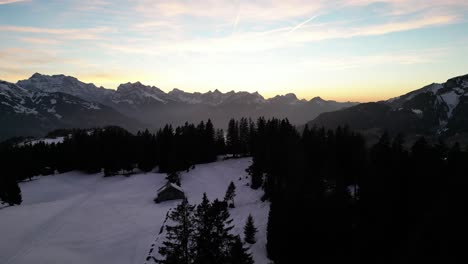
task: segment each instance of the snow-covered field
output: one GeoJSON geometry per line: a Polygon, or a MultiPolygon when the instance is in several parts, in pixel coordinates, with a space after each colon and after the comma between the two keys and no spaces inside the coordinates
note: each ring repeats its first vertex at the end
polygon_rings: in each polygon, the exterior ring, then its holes
{"type": "MultiPolygon", "coordinates": [[[[156,190],[165,183],[165,175],[155,173],[139,174],[128,177],[120,176],[105,178],[100,174],[88,175],[76,172],[43,177],[31,182],[22,183],[23,205],[0,209],[0,264],[17,263],[34,263],[38,264],[63,263],[126,263],[152,263],[146,261],[151,245],[155,243],[155,252],[163,239],[158,234],[168,210],[176,206],[179,201],[172,201],[156,204],[152,201],[156,195],[156,190]]],[[[245,184],[249,182],[245,171],[252,159],[244,158],[223,161],[201,165],[197,165],[195,169],[181,175],[182,187],[185,191],[190,203],[200,203],[203,192],[206,192],[210,200],[223,197],[230,181],[234,182],[236,186],[235,208],[230,210],[235,226],[234,232],[241,235],[248,213],[252,214],[259,232],[257,236],[257,243],[251,247],[255,263],[268,263],[265,247],[266,241],[266,228],[269,203],[259,201],[263,191],[254,191],[245,184]]]]}

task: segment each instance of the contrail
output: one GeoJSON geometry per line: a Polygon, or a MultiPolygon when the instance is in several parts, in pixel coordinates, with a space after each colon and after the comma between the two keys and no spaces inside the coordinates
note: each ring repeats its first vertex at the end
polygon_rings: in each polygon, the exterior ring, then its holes
{"type": "Polygon", "coordinates": [[[238,10],[235,20],[233,24],[232,34],[234,34],[236,32],[237,28],[240,18],[240,0],[238,3],[238,10]]]}
{"type": "Polygon", "coordinates": [[[318,15],[316,15],[298,24],[292,29],[286,34],[289,34],[295,31],[311,21],[318,17],[318,15]]]}
{"type": "Polygon", "coordinates": [[[239,10],[236,17],[233,27],[233,31],[234,33],[237,29],[237,26],[239,21],[240,15],[240,10],[239,10]]]}

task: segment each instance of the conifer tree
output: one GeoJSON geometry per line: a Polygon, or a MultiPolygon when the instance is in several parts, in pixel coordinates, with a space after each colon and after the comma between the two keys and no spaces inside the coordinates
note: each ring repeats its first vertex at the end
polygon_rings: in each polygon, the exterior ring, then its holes
{"type": "Polygon", "coordinates": [[[154,135],[150,134],[147,129],[143,132],[139,131],[137,135],[139,152],[138,159],[138,168],[145,172],[149,172],[155,167],[156,163],[156,148],[155,139],[154,135]]]}
{"type": "Polygon", "coordinates": [[[211,162],[216,160],[216,149],[215,132],[214,127],[210,119],[209,118],[205,126],[205,129],[203,137],[205,144],[204,148],[206,149],[206,156],[203,161],[206,162],[211,162]]]}
{"type": "Polygon", "coordinates": [[[263,173],[260,169],[259,165],[257,163],[253,163],[247,170],[251,177],[251,183],[250,187],[255,190],[259,188],[263,185],[263,173]]]}
{"type": "Polygon", "coordinates": [[[235,194],[236,196],[235,191],[236,188],[233,182],[231,181],[229,185],[224,198],[224,202],[231,208],[235,208],[234,200],[235,194]]]}
{"type": "Polygon", "coordinates": [[[194,228],[193,224],[194,216],[194,206],[190,205],[186,198],[176,207],[175,211],[170,212],[169,219],[175,224],[172,226],[166,226],[167,230],[166,241],[163,242],[163,246],[159,248],[159,252],[164,259],[158,261],[158,263],[167,264],[188,264],[193,263],[194,233],[194,228]]]}
{"type": "Polygon", "coordinates": [[[238,122],[237,122],[233,119],[232,118],[229,122],[228,126],[227,137],[227,142],[226,144],[229,152],[235,157],[239,154],[239,127],[238,122]]]}
{"type": "Polygon", "coordinates": [[[216,154],[218,155],[225,154],[226,152],[226,144],[224,135],[224,131],[222,129],[218,129],[216,132],[216,136],[215,140],[216,144],[216,154]]]}
{"type": "Polygon", "coordinates": [[[1,186],[0,187],[0,200],[5,203],[9,204],[11,206],[16,205],[20,205],[22,202],[22,198],[21,191],[16,180],[11,177],[5,177],[2,182],[0,182],[1,186]]]}
{"type": "Polygon", "coordinates": [[[254,225],[254,221],[252,215],[249,214],[248,218],[247,219],[246,224],[244,228],[244,239],[246,243],[252,244],[256,243],[256,241],[255,234],[257,233],[257,229],[254,225]]]}
{"type": "Polygon", "coordinates": [[[220,201],[216,199],[212,204],[209,211],[209,216],[211,219],[211,234],[210,241],[208,249],[211,254],[210,260],[213,260],[212,264],[219,263],[225,263],[229,256],[230,245],[232,244],[233,240],[233,235],[230,233],[233,228],[232,224],[232,220],[229,213],[225,202],[220,201]]]}
{"type": "Polygon", "coordinates": [[[236,236],[230,250],[230,255],[229,262],[227,263],[234,264],[253,264],[254,262],[251,255],[243,245],[243,244],[239,236],[236,236]]]}
{"type": "Polygon", "coordinates": [[[196,228],[195,233],[195,241],[196,245],[195,252],[195,259],[194,263],[209,263],[211,259],[211,254],[209,250],[211,241],[211,237],[212,219],[210,215],[211,204],[207,197],[206,193],[203,194],[202,202],[196,207],[194,223],[196,228]]]}
{"type": "Polygon", "coordinates": [[[242,156],[244,156],[248,155],[250,151],[249,146],[249,129],[248,120],[245,118],[241,118],[239,124],[239,144],[240,148],[239,151],[242,156]]]}

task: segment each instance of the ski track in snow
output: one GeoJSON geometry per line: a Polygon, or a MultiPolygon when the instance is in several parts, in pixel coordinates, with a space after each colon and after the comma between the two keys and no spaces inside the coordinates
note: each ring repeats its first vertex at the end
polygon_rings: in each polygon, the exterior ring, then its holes
{"type": "MultiPolygon", "coordinates": [[[[100,174],[88,175],[78,172],[71,172],[63,174],[41,177],[35,181],[21,183],[23,198],[23,205],[0,209],[0,264],[29,263],[43,264],[56,263],[133,263],[144,264],[148,256],[156,255],[159,247],[165,238],[159,233],[168,211],[181,201],[170,201],[157,204],[153,202],[158,188],[165,184],[165,174],[151,173],[134,175],[130,177],[117,176],[105,178],[100,174]],[[152,247],[153,251],[148,255],[152,247]]],[[[200,165],[196,165],[196,169],[181,173],[182,187],[185,191],[190,203],[200,203],[204,191],[210,200],[223,198],[228,185],[231,180],[236,184],[235,208],[230,210],[234,226],[233,232],[243,237],[243,228],[248,214],[252,214],[259,232],[257,236],[257,243],[250,247],[256,263],[268,263],[266,256],[266,228],[269,203],[260,201],[262,190],[255,191],[245,185],[250,181],[245,170],[251,163],[251,158],[235,159],[200,165]]]]}

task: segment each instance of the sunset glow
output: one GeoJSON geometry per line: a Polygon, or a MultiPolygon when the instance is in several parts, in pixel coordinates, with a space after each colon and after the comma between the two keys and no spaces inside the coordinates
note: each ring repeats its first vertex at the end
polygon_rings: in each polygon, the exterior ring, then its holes
{"type": "Polygon", "coordinates": [[[468,2],[464,0],[385,0],[381,1],[361,0],[313,1],[298,0],[290,1],[216,1],[92,0],[88,1],[68,0],[0,0],[0,79],[14,82],[30,77],[34,72],[72,75],[83,81],[110,88],[116,88],[120,83],[138,81],[169,91],[174,88],[203,92],[216,89],[225,92],[232,90],[258,92],[266,97],[293,92],[299,97],[309,99],[316,96],[341,101],[363,101],[382,100],[416,89],[433,82],[443,82],[450,77],[468,73],[468,2]]]}

